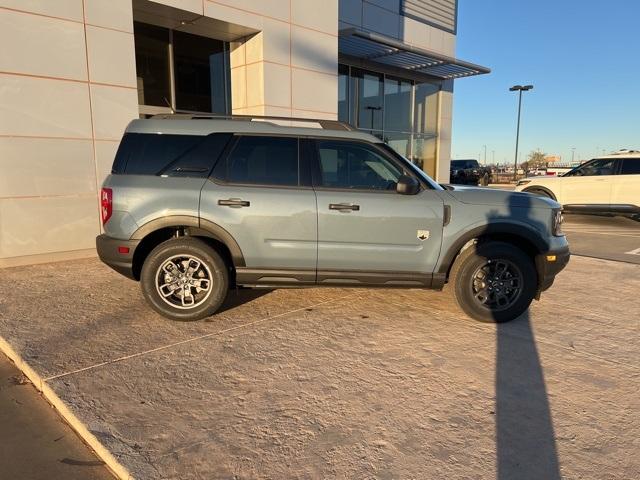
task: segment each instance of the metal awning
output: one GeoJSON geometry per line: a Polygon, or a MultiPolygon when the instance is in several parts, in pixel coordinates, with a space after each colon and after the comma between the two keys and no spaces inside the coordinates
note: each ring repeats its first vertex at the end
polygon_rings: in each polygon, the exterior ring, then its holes
{"type": "Polygon", "coordinates": [[[398,68],[424,74],[443,79],[453,79],[489,73],[489,68],[463,61],[424,49],[409,45],[389,37],[375,33],[367,32],[354,28],[340,30],[339,37],[339,53],[390,67],[398,68]]]}

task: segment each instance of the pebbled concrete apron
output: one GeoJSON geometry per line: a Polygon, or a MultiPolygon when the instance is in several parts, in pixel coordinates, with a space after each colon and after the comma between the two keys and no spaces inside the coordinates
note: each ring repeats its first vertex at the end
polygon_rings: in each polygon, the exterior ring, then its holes
{"type": "Polygon", "coordinates": [[[449,292],[329,289],[245,291],[230,296],[223,312],[205,322],[175,323],[155,315],[144,303],[138,285],[92,260],[0,270],[0,334],[37,372],[86,426],[136,478],[334,478],[605,479],[640,478],[640,266],[575,256],[550,291],[521,318],[504,326],[486,325],[468,320],[454,305],[449,292]]]}

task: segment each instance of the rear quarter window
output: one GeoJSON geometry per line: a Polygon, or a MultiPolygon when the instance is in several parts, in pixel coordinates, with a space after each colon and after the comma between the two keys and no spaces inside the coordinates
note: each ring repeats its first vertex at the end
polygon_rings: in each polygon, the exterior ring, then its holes
{"type": "Polygon", "coordinates": [[[126,133],[121,142],[114,161],[112,170],[113,174],[169,176],[206,177],[214,165],[229,139],[230,134],[214,134],[206,136],[186,135],[156,134],[126,133]]]}
{"type": "Polygon", "coordinates": [[[640,174],[640,158],[629,158],[620,160],[622,162],[621,166],[620,175],[636,175],[640,174]]]}

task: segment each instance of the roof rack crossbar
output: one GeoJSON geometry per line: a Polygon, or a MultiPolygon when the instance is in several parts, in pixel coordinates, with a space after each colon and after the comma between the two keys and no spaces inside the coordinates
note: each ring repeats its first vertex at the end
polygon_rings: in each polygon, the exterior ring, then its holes
{"type": "Polygon", "coordinates": [[[153,118],[169,119],[172,118],[193,119],[234,120],[242,121],[265,120],[273,120],[297,122],[302,122],[315,123],[319,124],[321,128],[331,130],[341,130],[352,131],[356,130],[353,126],[345,122],[335,120],[291,117],[281,116],[241,115],[205,114],[200,113],[182,112],[179,111],[175,113],[154,115],[153,118]]]}

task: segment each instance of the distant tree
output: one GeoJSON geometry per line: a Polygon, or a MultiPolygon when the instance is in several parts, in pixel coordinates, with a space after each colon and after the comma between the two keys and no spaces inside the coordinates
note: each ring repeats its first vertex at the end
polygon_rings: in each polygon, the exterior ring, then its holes
{"type": "Polygon", "coordinates": [[[528,156],[528,160],[520,166],[525,170],[533,170],[541,167],[546,166],[546,159],[545,161],[546,154],[542,152],[538,151],[532,151],[528,156]]]}

